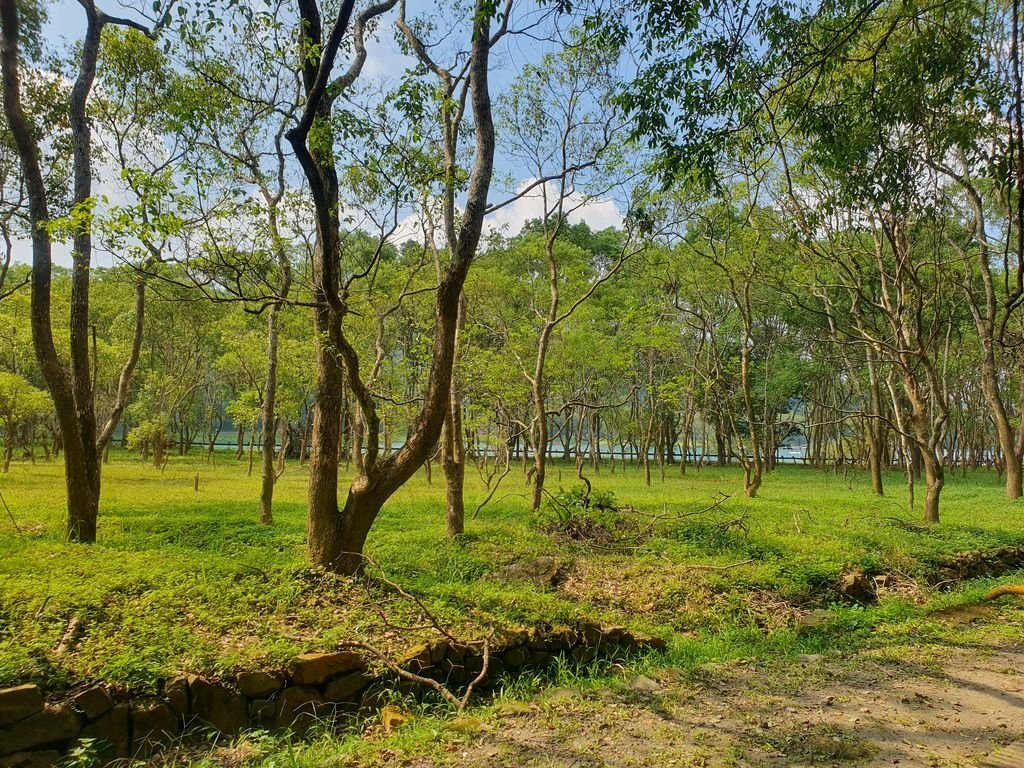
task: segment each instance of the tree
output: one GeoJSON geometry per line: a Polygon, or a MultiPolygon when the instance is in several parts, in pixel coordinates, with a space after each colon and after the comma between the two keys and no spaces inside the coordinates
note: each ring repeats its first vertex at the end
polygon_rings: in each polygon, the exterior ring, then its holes
{"type": "MultiPolygon", "coordinates": [[[[0,420],[4,428],[4,441],[5,445],[3,471],[7,473],[16,448],[19,444],[19,430],[27,426],[32,426],[35,419],[46,415],[50,411],[51,401],[45,392],[32,386],[26,379],[15,374],[0,372],[0,420]]],[[[25,433],[22,444],[31,444],[33,435],[25,433]]]]}
{"type": "MultiPolygon", "coordinates": [[[[454,213],[445,219],[453,224],[446,234],[451,257],[436,291],[431,367],[423,402],[401,449],[383,458],[378,453],[380,418],[374,397],[361,376],[359,355],[345,332],[346,303],[342,293],[340,259],[342,255],[338,177],[334,162],[332,115],[334,100],[355,80],[365,59],[364,32],[368,23],[394,6],[395,0],[366,8],[352,23],[352,36],[356,57],[348,71],[336,79],[332,76],[341,43],[349,28],[354,3],[345,0],[334,23],[324,25],[316,0],[299,0],[305,105],[297,125],[286,134],[303,170],[314,202],[317,242],[313,258],[314,329],[317,337],[317,408],[313,426],[310,472],[308,550],[313,562],[342,573],[356,573],[363,565],[362,551],[369,530],[386,500],[414,474],[432,452],[442,428],[448,408],[461,290],[479,241],[493,169],[494,135],[489,88],[489,55],[493,43],[491,24],[496,8],[478,0],[472,9],[470,48],[466,69],[456,77],[440,76],[449,88],[441,104],[448,126],[458,129],[463,115],[456,87],[470,99],[477,155],[469,177],[461,220],[456,226],[454,213]],[[340,392],[346,382],[355,399],[367,434],[367,452],[362,471],[350,486],[344,506],[338,504],[338,470],[341,405],[340,392]]],[[[446,204],[453,211],[458,182],[456,156],[446,157],[446,204]]],[[[509,16],[507,7],[497,37],[504,35],[509,16]]],[[[352,279],[346,278],[344,286],[346,292],[352,279]]],[[[457,129],[449,138],[456,141],[457,129]]]]}
{"type": "Polygon", "coordinates": [[[528,233],[520,247],[540,250],[548,297],[533,303],[540,321],[531,371],[523,370],[532,390],[531,438],[533,446],[532,494],[531,509],[540,510],[546,475],[549,433],[548,387],[544,373],[554,333],[605,283],[614,277],[632,256],[642,250],[642,241],[631,228],[618,251],[606,263],[594,257],[581,278],[565,269],[565,261],[581,260],[581,250],[562,240],[569,216],[616,184],[612,167],[619,148],[616,136],[624,131],[613,98],[616,80],[613,74],[620,50],[601,35],[589,38],[576,31],[560,54],[546,56],[539,64],[526,67],[505,101],[505,120],[512,155],[522,160],[535,179],[528,187],[541,201],[541,215],[532,238],[528,233]],[[581,283],[567,302],[562,287],[571,280],[581,283]]]}
{"type": "MultiPolygon", "coordinates": [[[[833,52],[814,81],[800,80],[782,92],[780,120],[803,141],[804,163],[796,170],[797,179],[815,179],[789,195],[811,254],[822,230],[835,235],[818,274],[818,282],[845,293],[842,312],[830,316],[846,325],[845,336],[871,347],[876,356],[892,365],[902,385],[908,413],[901,428],[923,463],[926,479],[925,520],[937,522],[944,475],[946,427],[949,414],[948,382],[943,375],[958,311],[957,300],[949,294],[950,254],[944,238],[931,160],[973,147],[978,133],[963,129],[964,114],[977,113],[981,87],[974,85],[981,46],[975,6],[968,2],[908,7],[887,4],[857,24],[857,34],[849,36],[833,52]],[[943,119],[938,105],[953,105],[951,120],[943,119]]],[[[826,29],[837,20],[821,22],[826,29]]],[[[893,406],[901,409],[893,391],[893,406]]],[[[794,174],[786,173],[791,188],[794,174]]]]}
{"type": "MultiPolygon", "coordinates": [[[[69,97],[68,109],[73,155],[73,192],[67,225],[73,236],[72,298],[70,316],[70,364],[60,358],[54,340],[51,315],[52,243],[50,200],[41,163],[40,137],[32,131],[22,101],[19,42],[21,10],[15,0],[0,1],[0,71],[3,81],[4,108],[21,163],[28,198],[32,237],[32,334],[36,356],[54,406],[63,439],[68,506],[67,536],[71,541],[95,542],[101,483],[100,460],[104,446],[110,441],[127,401],[128,387],[139,353],[136,345],[121,370],[117,401],[102,428],[97,424],[90,354],[89,309],[90,265],[92,257],[92,141],[88,110],[89,96],[94,83],[103,29],[109,26],[129,26],[144,30],[140,23],[102,13],[91,0],[81,2],[86,18],[86,31],[78,61],[79,69],[69,97]]],[[[141,328],[143,307],[138,306],[137,323],[141,328]]]]}

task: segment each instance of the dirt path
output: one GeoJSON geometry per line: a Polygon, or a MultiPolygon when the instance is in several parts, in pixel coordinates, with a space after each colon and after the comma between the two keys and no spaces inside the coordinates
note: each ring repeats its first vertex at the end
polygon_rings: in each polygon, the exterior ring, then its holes
{"type": "Polygon", "coordinates": [[[1003,640],[970,644],[906,646],[858,653],[851,658],[805,656],[795,663],[764,665],[736,663],[706,667],[688,676],[667,668],[594,691],[552,689],[532,703],[500,705],[496,717],[480,724],[480,735],[464,744],[450,744],[445,757],[401,762],[417,768],[454,765],[472,768],[491,766],[588,768],[592,766],[751,766],[961,766],[1000,765],[1024,767],[1024,759],[996,751],[1024,737],[1024,645],[1003,640]]]}

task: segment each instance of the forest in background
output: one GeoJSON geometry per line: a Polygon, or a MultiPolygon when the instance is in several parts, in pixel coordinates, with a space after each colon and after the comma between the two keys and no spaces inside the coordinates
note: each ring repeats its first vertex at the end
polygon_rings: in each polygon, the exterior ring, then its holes
{"type": "Polygon", "coordinates": [[[1004,765],[1024,752],[1020,688],[1024,537],[1020,524],[1024,448],[1024,20],[1019,0],[863,0],[698,2],[315,0],[0,0],[0,437],[0,768],[88,767],[131,758],[163,766],[258,768],[345,766],[703,765],[1004,765]]]}
{"type": "Polygon", "coordinates": [[[1021,496],[1023,446],[1020,306],[1024,303],[1019,15],[1012,4],[874,2],[679,8],[654,2],[637,7],[489,5],[436,9],[445,24],[393,0],[366,7],[161,3],[116,17],[86,0],[82,44],[62,48],[47,37],[47,6],[28,1],[4,5],[3,300],[2,409],[6,459],[62,456],[68,488],[68,538],[87,542],[97,538],[103,457],[115,436],[160,466],[168,452],[207,451],[229,421],[251,473],[259,455],[261,522],[273,522],[273,486],[288,454],[310,461],[308,547],[312,561],[344,573],[359,570],[365,540],[384,503],[422,466],[436,461],[445,481],[449,535],[463,531],[466,463],[476,462],[497,484],[519,464],[531,484],[530,510],[543,506],[549,455],[576,460],[579,475],[632,459],[649,475],[695,460],[740,464],[746,497],[755,498],[787,440],[801,442],[809,465],[869,467],[877,495],[900,493],[934,523],[950,468],[996,468],[1011,499],[1021,496]],[[535,214],[516,233],[484,225],[487,219],[524,200],[535,214]],[[622,224],[595,232],[584,222],[588,206],[612,204],[622,224]],[[905,489],[883,488],[884,469],[903,468],[905,489]],[[363,72],[375,50],[401,67],[363,72]],[[357,472],[347,491],[338,484],[340,463],[357,472]],[[72,267],[54,269],[54,251],[68,248],[72,267]],[[516,38],[531,41],[520,62],[509,52],[516,38]]]}

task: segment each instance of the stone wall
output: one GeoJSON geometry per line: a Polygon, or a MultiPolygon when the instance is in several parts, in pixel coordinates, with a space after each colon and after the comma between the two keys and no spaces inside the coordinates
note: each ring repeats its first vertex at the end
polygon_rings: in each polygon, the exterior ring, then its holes
{"type": "MultiPolygon", "coordinates": [[[[49,697],[34,683],[0,690],[0,768],[42,768],[52,765],[84,739],[95,739],[105,762],[128,757],[145,757],[178,738],[193,724],[209,725],[228,735],[246,728],[290,729],[301,735],[315,722],[327,720],[340,723],[355,713],[378,710],[396,684],[406,693],[419,693],[417,686],[390,673],[374,673],[364,657],[352,651],[301,654],[283,670],[243,672],[231,680],[184,675],[165,681],[160,696],[116,696],[103,685],[84,685],[62,695],[49,697]]],[[[664,650],[664,640],[614,627],[586,623],[574,629],[508,633],[492,641],[487,681],[525,667],[545,667],[561,656],[579,662],[645,649],[664,650]]],[[[456,689],[469,683],[484,668],[480,645],[460,645],[443,640],[412,647],[399,663],[402,668],[456,689]]]]}
{"type": "Polygon", "coordinates": [[[995,577],[1024,568],[1024,546],[1006,546],[987,551],[968,551],[947,558],[939,562],[927,581],[936,588],[951,588],[961,581],[981,577],[995,577]]]}

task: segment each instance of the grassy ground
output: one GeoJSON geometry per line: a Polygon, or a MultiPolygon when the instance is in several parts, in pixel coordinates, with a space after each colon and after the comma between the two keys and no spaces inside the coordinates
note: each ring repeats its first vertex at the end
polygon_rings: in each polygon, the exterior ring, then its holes
{"type": "Polygon", "coordinates": [[[1019,766],[1024,753],[1024,648],[1008,643],[1000,628],[1024,629],[1024,611],[1011,602],[968,624],[942,620],[948,632],[906,644],[869,643],[857,651],[786,658],[742,658],[690,667],[653,657],[607,668],[599,675],[564,668],[547,680],[518,679],[492,699],[456,716],[440,707],[408,706],[402,710],[409,721],[389,733],[378,718],[362,721],[346,735],[323,734],[301,741],[254,731],[233,742],[183,743],[162,758],[161,768],[522,768],[646,768],[653,765],[698,768],[769,768],[818,765],[848,768],[975,768],[979,765],[1019,766]],[[987,762],[995,754],[1005,755],[1002,762],[987,762]]]}
{"type": "MultiPolygon", "coordinates": [[[[820,629],[799,633],[794,629],[804,611],[822,600],[823,589],[850,565],[900,572],[909,584],[945,553],[1024,543],[1023,506],[1004,500],[996,476],[982,473],[952,480],[944,494],[943,523],[930,528],[908,524],[899,477],[889,478],[896,498],[875,499],[864,475],[834,476],[791,466],[771,474],[756,501],[735,494],[710,511],[699,511],[742,486],[737,469],[674,472],[646,487],[639,472],[606,469],[593,479],[595,490],[615,492],[617,500],[656,517],[638,516],[636,535],[609,547],[561,541],[540,531],[525,507],[523,479],[509,476],[506,497],[469,521],[463,541],[444,541],[441,480],[429,485],[422,473],[389,503],[371,534],[369,554],[384,567],[389,577],[420,597],[440,619],[465,636],[481,636],[488,628],[569,623],[582,617],[624,624],[668,637],[675,664],[694,663],[723,657],[831,649],[897,621],[902,633],[930,594],[918,590],[873,609],[836,606],[820,629]],[[493,578],[503,565],[544,554],[566,564],[569,578],[556,590],[493,578]]],[[[175,456],[162,472],[124,453],[106,467],[98,545],[78,546],[63,543],[63,484],[59,464],[15,464],[0,486],[21,531],[0,517],[0,685],[34,679],[51,685],[96,679],[144,691],[175,671],[223,673],[282,664],[298,651],[326,649],[347,638],[362,638],[399,652],[430,631],[395,629],[424,623],[415,606],[386,587],[336,578],[308,567],[303,558],[306,470],[290,464],[278,485],[275,527],[256,525],[257,476],[246,477],[244,462],[218,455],[214,466],[175,456]],[[74,653],[54,653],[71,618],[78,616],[85,629],[74,653]]],[[[469,510],[483,497],[483,485],[471,472],[466,493],[469,510]]],[[[974,599],[985,584],[938,598],[946,602],[974,599]]],[[[567,469],[563,485],[573,485],[567,469]]]]}

